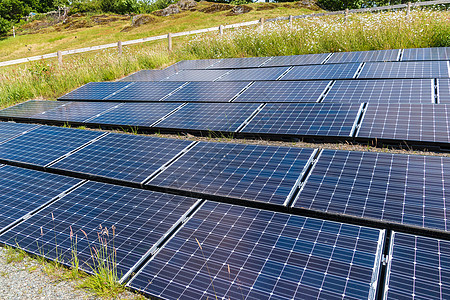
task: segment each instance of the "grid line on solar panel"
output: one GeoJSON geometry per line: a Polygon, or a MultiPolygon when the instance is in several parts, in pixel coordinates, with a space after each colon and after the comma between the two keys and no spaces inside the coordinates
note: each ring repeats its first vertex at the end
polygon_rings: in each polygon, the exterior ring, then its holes
{"type": "Polygon", "coordinates": [[[66,94],[57,100],[101,100],[105,98],[115,92],[126,87],[133,83],[125,82],[90,82],[73,91],[66,94]]]}
{"type": "Polygon", "coordinates": [[[276,56],[262,65],[262,66],[267,67],[287,66],[306,65],[322,64],[325,59],[331,54],[327,53],[322,53],[320,54],[295,55],[291,56],[276,56]]]}
{"type": "Polygon", "coordinates": [[[324,104],[302,103],[269,103],[239,132],[246,133],[269,134],[298,135],[305,136],[352,136],[354,125],[359,116],[361,109],[361,105],[357,104],[324,104]]]}
{"type": "Polygon", "coordinates": [[[259,103],[189,103],[184,106],[160,122],[153,126],[157,128],[167,128],[182,129],[210,131],[234,132],[261,106],[259,103]]]}
{"type": "Polygon", "coordinates": [[[384,299],[448,299],[450,296],[450,243],[449,241],[394,232],[391,241],[391,250],[390,259],[388,263],[387,283],[385,289],[384,299]]]}
{"type": "Polygon", "coordinates": [[[276,80],[290,68],[288,67],[269,67],[265,68],[245,69],[237,69],[229,71],[229,73],[225,74],[217,79],[217,81],[255,81],[276,80]]]}
{"type": "Polygon", "coordinates": [[[450,60],[450,47],[437,47],[435,48],[421,48],[405,49],[403,50],[402,61],[412,61],[443,60],[450,60]]]}
{"type": "Polygon", "coordinates": [[[163,101],[170,102],[228,102],[232,99],[247,86],[250,82],[191,82],[174,93],[163,99],[163,101]]]}
{"type": "Polygon", "coordinates": [[[47,111],[66,104],[71,102],[59,101],[52,101],[34,100],[30,100],[25,102],[0,110],[0,117],[7,118],[29,118],[34,115],[40,113],[47,111]]]}
{"type": "Polygon", "coordinates": [[[393,61],[397,61],[401,50],[399,48],[394,50],[376,50],[368,51],[346,52],[339,52],[335,53],[327,60],[326,64],[337,63],[352,63],[365,62],[378,61],[382,62],[393,61]]]}
{"type": "Polygon", "coordinates": [[[259,81],[254,83],[234,100],[233,102],[317,102],[331,81],[296,82],[284,81],[259,81]]]}
{"type": "Polygon", "coordinates": [[[391,79],[389,80],[374,80],[336,81],[333,85],[324,98],[323,102],[336,102],[369,103],[373,102],[384,103],[434,103],[434,85],[432,79],[391,79]]]}
{"type": "Polygon", "coordinates": [[[39,127],[41,125],[18,123],[0,122],[0,143],[3,143],[7,141],[39,127]]]}
{"type": "Polygon", "coordinates": [[[110,134],[54,164],[51,168],[61,170],[109,178],[136,183],[141,183],[162,166],[194,142],[173,139],[155,138],[144,136],[117,134],[110,134]]]}
{"type": "Polygon", "coordinates": [[[176,66],[176,65],[171,68],[167,68],[162,70],[142,70],[128,76],[120,80],[120,82],[128,82],[149,81],[160,81],[178,72],[179,70],[176,66]]]}
{"type": "Polygon", "coordinates": [[[382,104],[370,103],[368,106],[363,117],[359,130],[356,136],[363,138],[373,138],[395,140],[425,142],[446,143],[450,143],[450,126],[449,122],[450,114],[448,104],[441,104],[437,105],[433,104],[382,104]]]}
{"type": "Polygon", "coordinates": [[[207,69],[230,69],[251,68],[255,68],[260,66],[271,59],[271,57],[247,57],[243,58],[231,58],[223,59],[216,63],[207,69]]]}
{"type": "Polygon", "coordinates": [[[295,66],[284,76],[279,80],[315,80],[348,79],[354,78],[355,75],[359,68],[361,64],[359,63],[351,63],[347,64],[339,64],[321,65],[299,66],[295,66]]]}
{"type": "Polygon", "coordinates": [[[98,234],[108,246],[108,251],[114,251],[116,258],[117,275],[121,277],[127,273],[152,247],[160,241],[174,225],[180,222],[182,218],[198,201],[197,199],[142,190],[94,182],[87,182],[0,236],[0,240],[4,243],[50,259],[57,259],[61,263],[70,264],[74,240],[76,235],[77,256],[80,262],[80,268],[88,272],[93,272],[89,266],[92,262],[91,251],[100,251],[101,247],[98,234]],[[105,234],[105,228],[108,229],[108,235],[105,234]]]}
{"type": "Polygon", "coordinates": [[[76,149],[105,134],[102,132],[65,128],[44,126],[39,127],[0,145],[0,159],[10,161],[35,165],[43,167],[57,159],[76,149]]]}
{"type": "Polygon", "coordinates": [[[290,198],[299,178],[303,173],[313,154],[313,149],[300,149],[293,148],[234,144],[206,143],[202,142],[196,145],[153,179],[146,183],[147,185],[202,193],[216,196],[279,205],[284,205],[290,198]]]}
{"type": "Polygon", "coordinates": [[[149,101],[147,102],[161,101],[161,99],[175,91],[185,84],[184,82],[137,82],[126,89],[111,95],[106,99],[109,101],[144,101],[142,102],[149,101]]]}
{"type": "Polygon", "coordinates": [[[441,157],[364,152],[337,151],[333,150],[323,150],[297,197],[293,207],[366,218],[437,230],[447,231],[447,192],[450,182],[450,178],[445,171],[450,167],[450,158],[441,157]]]}
{"type": "Polygon", "coordinates": [[[307,218],[220,203],[206,202],[169,241],[141,270],[127,286],[157,297],[179,299],[204,299],[208,298],[235,299],[294,299],[315,298],[373,299],[378,277],[376,265],[381,255],[380,250],[384,232],[379,230],[333,222],[307,218]]]}
{"type": "Polygon", "coordinates": [[[359,78],[387,79],[392,78],[406,79],[411,78],[449,78],[449,72],[446,61],[415,61],[413,62],[370,62],[365,64],[358,77],[359,78]]]}
{"type": "Polygon", "coordinates": [[[438,90],[438,95],[439,103],[448,104],[450,104],[450,79],[439,79],[437,80],[438,90]]]}
{"type": "Polygon", "coordinates": [[[43,205],[56,198],[62,193],[79,184],[82,180],[64,176],[51,174],[43,172],[4,165],[3,164],[0,168],[0,232],[3,232],[6,228],[26,215],[34,211],[43,205]]]}
{"type": "Polygon", "coordinates": [[[182,70],[166,78],[161,80],[162,81],[184,81],[182,82],[191,81],[213,81],[230,71],[226,70],[212,70],[206,69],[208,70],[182,70]]]}

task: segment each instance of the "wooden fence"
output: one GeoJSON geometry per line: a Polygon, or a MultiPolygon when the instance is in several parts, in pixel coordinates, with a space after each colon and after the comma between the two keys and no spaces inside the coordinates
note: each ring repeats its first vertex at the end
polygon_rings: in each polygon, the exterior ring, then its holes
{"type": "Polygon", "coordinates": [[[259,24],[264,26],[264,22],[289,21],[291,26],[294,19],[326,16],[343,14],[347,20],[349,13],[356,13],[375,12],[385,10],[389,10],[406,9],[406,16],[409,17],[411,8],[415,8],[423,6],[439,5],[444,4],[450,4],[450,0],[436,0],[432,1],[418,2],[402,4],[359,9],[355,9],[322,13],[309,14],[305,15],[282,17],[267,19],[262,18],[258,20],[234,24],[224,25],[202,29],[183,32],[173,33],[127,41],[118,41],[120,42],[70,50],[60,51],[53,53],[36,56],[13,60],[0,62],[0,67],[57,57],[60,64],[62,64],[64,55],[68,55],[117,47],[120,54],[123,46],[164,39],[168,39],[168,48],[170,52],[172,49],[172,38],[182,36],[211,32],[219,32],[221,35],[225,29],[229,29],[255,25],[259,24]]]}

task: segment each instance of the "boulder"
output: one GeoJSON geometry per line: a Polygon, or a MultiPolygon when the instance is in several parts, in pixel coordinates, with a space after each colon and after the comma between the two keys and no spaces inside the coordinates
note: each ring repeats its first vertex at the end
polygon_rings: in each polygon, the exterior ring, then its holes
{"type": "Polygon", "coordinates": [[[197,6],[197,2],[194,0],[181,0],[175,4],[182,10],[190,10],[195,7],[197,6]]]}
{"type": "Polygon", "coordinates": [[[231,10],[227,15],[230,16],[238,15],[250,12],[252,9],[252,8],[246,5],[237,5],[239,6],[234,6],[231,10]]]}
{"type": "Polygon", "coordinates": [[[172,4],[165,8],[165,9],[154,12],[155,15],[160,16],[167,16],[180,13],[181,11],[178,5],[174,4],[172,4]]]}

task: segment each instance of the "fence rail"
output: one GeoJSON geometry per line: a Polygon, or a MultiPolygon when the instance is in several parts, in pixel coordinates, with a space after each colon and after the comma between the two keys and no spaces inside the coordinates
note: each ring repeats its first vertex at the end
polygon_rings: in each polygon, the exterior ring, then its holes
{"type": "Polygon", "coordinates": [[[351,13],[377,12],[377,11],[397,9],[407,9],[407,15],[409,12],[410,8],[414,8],[426,6],[445,4],[450,4],[450,0],[435,0],[433,1],[428,1],[394,5],[357,9],[311,14],[294,16],[282,17],[267,19],[262,18],[258,20],[219,26],[202,29],[183,32],[173,33],[126,41],[82,48],[55,52],[53,53],[19,59],[0,62],[0,67],[12,65],[45,59],[58,57],[59,63],[62,63],[62,56],[67,55],[99,50],[117,47],[119,48],[119,52],[121,52],[122,46],[164,39],[168,39],[170,51],[172,47],[172,37],[176,37],[218,31],[222,34],[224,29],[229,29],[255,25],[260,24],[264,24],[264,22],[272,22],[289,20],[291,23],[293,19],[327,16],[344,14],[346,16],[351,13]]]}

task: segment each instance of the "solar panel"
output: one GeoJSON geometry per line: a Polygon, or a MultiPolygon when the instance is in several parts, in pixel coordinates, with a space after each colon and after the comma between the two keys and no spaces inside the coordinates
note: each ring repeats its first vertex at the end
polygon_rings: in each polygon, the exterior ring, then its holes
{"type": "Polygon", "coordinates": [[[160,101],[164,97],[169,94],[173,92],[184,84],[184,82],[137,82],[126,89],[108,97],[107,101],[146,101],[150,102],[155,101],[160,101]]]}
{"type": "Polygon", "coordinates": [[[318,80],[341,79],[350,79],[354,77],[360,65],[361,64],[355,63],[349,64],[340,64],[322,65],[300,66],[296,66],[285,75],[279,80],[318,80]]]}
{"type": "Polygon", "coordinates": [[[90,82],[71,92],[66,94],[57,100],[101,100],[107,97],[113,93],[125,88],[131,84],[128,82],[90,82]]]}
{"type": "Polygon", "coordinates": [[[154,172],[177,155],[193,142],[183,140],[156,138],[145,136],[118,134],[110,134],[56,163],[51,168],[68,171],[109,178],[136,183],[141,183],[154,172]]]}
{"type": "Polygon", "coordinates": [[[450,117],[450,107],[445,104],[436,105],[432,104],[369,104],[364,116],[356,137],[413,141],[432,142],[446,143],[450,142],[450,125],[448,121],[450,117]]]}
{"type": "Polygon", "coordinates": [[[391,251],[390,260],[388,266],[387,284],[385,290],[385,299],[448,299],[450,296],[450,282],[449,278],[450,270],[450,242],[448,241],[394,232],[391,244],[391,251]]]}
{"type": "Polygon", "coordinates": [[[54,127],[44,126],[40,126],[32,131],[20,136],[0,145],[0,159],[30,164],[40,166],[44,166],[96,138],[104,134],[103,132],[54,127]]]}
{"type": "Polygon", "coordinates": [[[276,56],[262,65],[265,67],[286,66],[306,65],[321,64],[329,55],[329,53],[323,53],[319,54],[296,55],[288,56],[276,56]]]}
{"type": "Polygon", "coordinates": [[[180,103],[125,103],[119,107],[103,114],[90,120],[89,123],[93,124],[108,125],[131,126],[137,126],[148,127],[160,119],[174,110],[182,104],[180,103]]]}
{"type": "Polygon", "coordinates": [[[263,64],[269,60],[270,60],[270,57],[245,57],[243,58],[226,58],[221,60],[210,67],[208,68],[211,69],[230,69],[247,68],[258,67],[263,64]]]}
{"type": "Polygon", "coordinates": [[[396,49],[394,50],[378,50],[366,51],[348,52],[344,52],[334,53],[326,63],[347,63],[368,62],[375,61],[382,62],[393,61],[397,61],[399,57],[401,49],[396,49]]]}
{"type": "Polygon", "coordinates": [[[106,248],[101,246],[99,239],[107,246],[107,255],[115,255],[118,277],[123,276],[162,238],[171,227],[175,225],[197,200],[195,199],[112,185],[102,183],[88,182],[0,236],[0,240],[4,243],[50,259],[57,258],[60,263],[71,264],[73,246],[75,244],[80,267],[88,272],[93,272],[89,266],[93,266],[92,254],[106,248]]]}
{"type": "Polygon", "coordinates": [[[250,83],[248,82],[191,82],[186,86],[176,92],[170,96],[164,99],[164,101],[195,102],[228,102],[250,83]]]}
{"type": "Polygon", "coordinates": [[[354,104],[323,104],[301,103],[269,103],[255,116],[241,132],[252,133],[275,134],[309,136],[351,136],[362,105],[354,104]]]}
{"type": "Polygon", "coordinates": [[[403,50],[402,61],[415,61],[438,60],[450,60],[450,47],[437,47],[435,48],[421,48],[405,49],[403,50]]]}
{"type": "Polygon", "coordinates": [[[375,299],[378,276],[378,263],[381,257],[381,249],[384,232],[376,229],[356,226],[220,203],[206,202],[201,208],[162,249],[159,253],[154,256],[132,280],[128,286],[153,296],[169,299],[368,299],[375,299]]]}
{"type": "Polygon", "coordinates": [[[282,205],[289,200],[297,182],[311,156],[314,151],[310,149],[234,144],[212,143],[199,143],[148,183],[149,185],[172,188],[246,200],[282,205]]]}
{"type": "Polygon", "coordinates": [[[287,67],[272,67],[268,68],[246,69],[241,69],[231,70],[230,73],[226,74],[218,79],[216,81],[251,81],[272,80],[276,80],[285,72],[290,68],[287,67]]]}
{"type": "Polygon", "coordinates": [[[450,166],[450,159],[445,157],[394,154],[384,153],[323,150],[317,162],[297,198],[294,207],[316,210],[398,223],[431,229],[447,230],[446,206],[447,192],[450,181],[450,177],[446,171],[450,166]]]}
{"type": "Polygon", "coordinates": [[[374,79],[379,78],[383,79],[396,78],[448,78],[449,76],[448,63],[444,61],[421,61],[416,62],[382,62],[366,63],[362,69],[358,78],[372,78],[374,79]]]}
{"type": "Polygon", "coordinates": [[[450,79],[439,79],[438,82],[438,87],[439,103],[450,104],[450,79]]]}
{"type": "Polygon", "coordinates": [[[178,68],[181,69],[206,69],[220,61],[220,59],[203,59],[199,60],[184,60],[177,63],[178,68]]]}
{"type": "Polygon", "coordinates": [[[228,70],[183,70],[179,72],[162,80],[163,81],[214,81],[214,80],[228,72],[228,70]]]}
{"type": "Polygon", "coordinates": [[[38,127],[38,125],[30,124],[12,123],[4,122],[0,122],[0,143],[2,143],[10,139],[20,135],[26,132],[38,127]]]}
{"type": "Polygon", "coordinates": [[[299,82],[275,81],[260,81],[253,84],[234,100],[233,102],[317,102],[328,85],[329,81],[299,82]]]}
{"type": "Polygon", "coordinates": [[[31,117],[33,115],[44,112],[63,105],[67,104],[67,102],[59,101],[49,101],[35,100],[31,100],[0,110],[0,117],[4,119],[27,118],[31,117]]]}
{"type": "Polygon", "coordinates": [[[336,81],[330,90],[326,95],[323,102],[344,102],[361,103],[365,102],[372,103],[434,103],[434,84],[432,79],[391,79],[389,80],[365,80],[343,81],[336,81]]]}
{"type": "Polygon", "coordinates": [[[178,67],[175,65],[168,68],[161,70],[142,70],[132,74],[122,79],[121,78],[121,82],[127,82],[148,81],[159,81],[164,79],[178,72],[179,71],[178,67]]]}
{"type": "Polygon", "coordinates": [[[2,165],[0,167],[0,232],[8,226],[55,198],[62,193],[68,190],[81,182],[81,180],[69,177],[51,174],[43,172],[10,166],[2,165]]]}
{"type": "Polygon", "coordinates": [[[118,105],[117,103],[109,102],[88,102],[80,101],[76,102],[74,101],[50,110],[31,116],[31,119],[47,120],[51,120],[69,122],[82,122],[110,109],[111,109],[118,105]]]}

